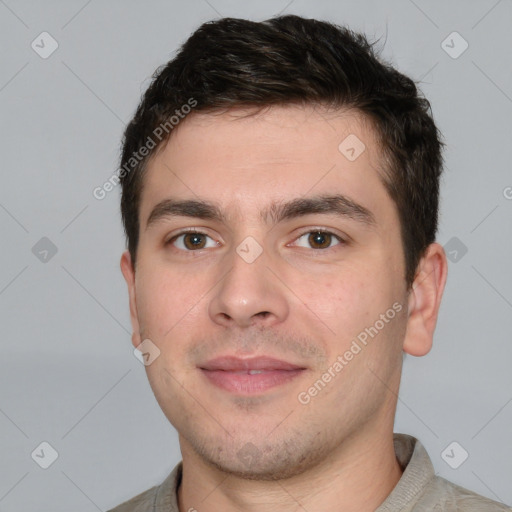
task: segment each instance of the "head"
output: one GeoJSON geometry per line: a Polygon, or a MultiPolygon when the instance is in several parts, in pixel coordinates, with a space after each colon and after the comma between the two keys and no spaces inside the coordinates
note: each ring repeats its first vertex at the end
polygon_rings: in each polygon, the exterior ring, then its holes
{"type": "Polygon", "coordinates": [[[421,97],[414,82],[381,60],[364,36],[325,22],[286,16],[260,23],[226,18],[200,26],[169,63],[158,69],[124,135],[120,176],[122,185],[121,209],[128,245],[120,264],[129,287],[134,346],[149,338],[161,353],[146,369],[158,402],[179,433],[183,446],[209,464],[248,478],[269,478],[296,473],[320,461],[348,439],[392,427],[398,387],[403,352],[421,356],[429,351],[447,271],[443,250],[435,241],[442,160],[440,138],[427,100],[421,97]],[[230,393],[211,385],[201,368],[213,357],[225,355],[270,355],[304,368],[295,379],[259,394],[230,393]],[[242,452],[249,449],[256,453],[249,468],[242,452]]]}

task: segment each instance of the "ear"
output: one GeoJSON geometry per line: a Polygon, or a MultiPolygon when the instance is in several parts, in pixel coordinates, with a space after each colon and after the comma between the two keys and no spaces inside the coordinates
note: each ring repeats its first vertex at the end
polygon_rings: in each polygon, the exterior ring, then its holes
{"type": "Polygon", "coordinates": [[[120,263],[120,267],[128,287],[129,297],[130,316],[133,333],[132,334],[132,343],[135,348],[141,343],[140,329],[137,311],[135,287],[135,270],[132,264],[131,257],[129,251],[125,251],[122,255],[120,263]]]}
{"type": "Polygon", "coordinates": [[[438,313],[447,277],[447,271],[448,267],[445,252],[442,246],[437,243],[431,243],[419,263],[416,275],[409,295],[407,328],[403,346],[404,352],[414,356],[422,356],[428,353],[432,347],[433,335],[437,321],[438,313]]]}

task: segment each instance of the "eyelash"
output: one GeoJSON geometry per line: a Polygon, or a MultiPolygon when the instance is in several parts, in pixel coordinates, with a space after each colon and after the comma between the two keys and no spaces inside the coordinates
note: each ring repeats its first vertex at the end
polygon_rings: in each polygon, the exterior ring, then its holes
{"type": "MultiPolygon", "coordinates": [[[[324,252],[337,246],[338,245],[346,245],[348,242],[340,236],[332,232],[325,229],[317,228],[319,229],[312,229],[302,232],[294,241],[301,239],[305,235],[307,235],[315,233],[319,233],[327,235],[331,235],[333,239],[339,242],[333,246],[330,246],[324,249],[319,249],[309,248],[319,252],[324,251],[324,252]]],[[[209,235],[194,228],[190,228],[180,232],[172,237],[164,243],[165,246],[172,245],[178,238],[188,234],[195,234],[207,237],[213,239],[209,235]]],[[[181,249],[175,248],[178,250],[186,252],[199,252],[206,248],[195,250],[191,250],[181,249]]]]}

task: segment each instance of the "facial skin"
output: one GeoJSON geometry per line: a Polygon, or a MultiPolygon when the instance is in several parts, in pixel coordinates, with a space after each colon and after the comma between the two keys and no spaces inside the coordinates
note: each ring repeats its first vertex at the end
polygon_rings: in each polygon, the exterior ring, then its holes
{"type": "Polygon", "coordinates": [[[216,115],[196,113],[187,117],[150,164],[145,178],[140,210],[140,236],[135,273],[128,252],[122,255],[121,268],[129,289],[134,347],[148,337],[162,353],[145,371],[162,410],[178,432],[183,459],[183,480],[179,490],[179,510],[232,511],[302,510],[298,502],[308,510],[373,511],[385,499],[402,475],[393,451],[392,434],[403,353],[419,356],[429,352],[447,272],[446,258],[440,244],[432,244],[421,261],[412,291],[407,291],[398,214],[380,179],[382,161],[372,127],[356,112],[328,113],[318,107],[274,107],[250,117],[238,110],[216,115]],[[253,356],[266,355],[307,368],[296,379],[258,394],[243,395],[213,387],[198,366],[220,355],[253,356]],[[341,194],[370,211],[376,223],[369,224],[333,213],[311,213],[274,222],[261,216],[274,203],[341,194]],[[307,391],[350,347],[357,335],[371,326],[396,302],[403,307],[362,349],[307,405],[297,399],[300,392],[307,391]],[[150,213],[159,202],[168,199],[214,202],[225,217],[221,220],[182,216],[164,216],[147,226],[150,213]],[[350,161],[337,148],[349,134],[355,134],[367,147],[355,161],[350,161]],[[249,264],[235,250],[249,236],[262,247],[261,255],[249,264]],[[319,230],[333,233],[332,238],[308,237],[319,230]],[[178,236],[190,228],[204,237],[178,236]],[[251,463],[238,452],[254,452],[251,463]],[[204,249],[194,249],[194,241],[204,249]]]}

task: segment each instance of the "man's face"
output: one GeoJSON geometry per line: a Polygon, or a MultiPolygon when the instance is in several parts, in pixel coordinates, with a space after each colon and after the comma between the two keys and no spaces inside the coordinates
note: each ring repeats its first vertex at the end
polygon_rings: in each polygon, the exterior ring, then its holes
{"type": "Polygon", "coordinates": [[[140,234],[136,272],[127,269],[128,253],[123,271],[130,287],[134,346],[149,338],[161,353],[145,370],[161,409],[180,434],[181,450],[228,472],[259,479],[295,475],[346,448],[346,441],[392,428],[408,311],[403,251],[397,212],[380,179],[383,169],[374,134],[356,113],[327,114],[311,108],[276,107],[255,116],[193,114],[183,121],[166,146],[151,163],[145,176],[140,211],[140,234]],[[234,356],[245,359],[263,355],[293,364],[301,371],[269,370],[261,374],[243,375],[205,369],[218,356],[234,356]],[[167,200],[206,202],[216,207],[220,219],[196,208],[172,208],[173,215],[150,215],[157,204],[167,200]],[[347,198],[351,204],[337,200],[336,196],[347,198]]]}

